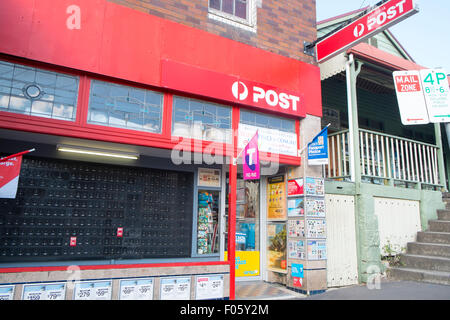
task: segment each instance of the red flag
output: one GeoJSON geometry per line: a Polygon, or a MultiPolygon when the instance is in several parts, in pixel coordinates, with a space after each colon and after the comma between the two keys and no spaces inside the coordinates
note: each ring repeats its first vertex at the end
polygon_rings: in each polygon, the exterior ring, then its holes
{"type": "Polygon", "coordinates": [[[22,156],[17,156],[8,159],[8,160],[0,162],[0,198],[8,198],[12,199],[16,197],[21,166],[22,156]]]}

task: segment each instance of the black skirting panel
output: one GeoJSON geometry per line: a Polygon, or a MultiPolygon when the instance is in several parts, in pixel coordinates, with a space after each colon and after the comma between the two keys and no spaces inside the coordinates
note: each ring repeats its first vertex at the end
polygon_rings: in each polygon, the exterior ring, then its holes
{"type": "Polygon", "coordinates": [[[151,258],[176,258],[191,256],[193,205],[193,173],[180,172],[69,161],[32,158],[24,158],[21,171],[16,199],[0,199],[0,262],[60,261],[69,260],[136,259],[151,258]]]}

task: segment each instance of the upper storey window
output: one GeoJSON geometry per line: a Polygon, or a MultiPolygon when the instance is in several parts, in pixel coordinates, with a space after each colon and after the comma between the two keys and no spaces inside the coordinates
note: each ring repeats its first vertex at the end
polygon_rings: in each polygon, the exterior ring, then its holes
{"type": "Polygon", "coordinates": [[[246,30],[256,32],[256,0],[209,0],[209,17],[213,19],[239,27],[246,29],[246,30]]]}

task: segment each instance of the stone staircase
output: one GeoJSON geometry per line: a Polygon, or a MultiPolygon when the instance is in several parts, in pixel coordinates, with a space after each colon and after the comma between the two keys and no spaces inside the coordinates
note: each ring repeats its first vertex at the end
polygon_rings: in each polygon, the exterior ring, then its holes
{"type": "Polygon", "coordinates": [[[407,244],[407,253],[400,256],[400,266],[387,269],[388,277],[398,280],[408,280],[450,285],[450,193],[443,193],[443,200],[446,205],[446,209],[442,210],[438,210],[438,219],[429,221],[429,229],[424,232],[418,232],[417,237],[417,242],[407,244]]]}

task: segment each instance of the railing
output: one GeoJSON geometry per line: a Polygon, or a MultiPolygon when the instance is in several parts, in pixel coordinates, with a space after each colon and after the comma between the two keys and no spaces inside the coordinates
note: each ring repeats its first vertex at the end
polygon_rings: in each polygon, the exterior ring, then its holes
{"type": "MultiPolygon", "coordinates": [[[[404,138],[392,136],[376,132],[360,129],[359,132],[359,144],[361,176],[363,180],[380,181],[384,181],[389,184],[396,182],[417,183],[436,186],[440,185],[438,163],[438,147],[434,145],[420,142],[404,138]]],[[[329,147],[329,164],[326,172],[328,178],[337,179],[349,179],[350,175],[349,156],[348,142],[350,133],[346,130],[334,134],[330,134],[328,139],[329,147]]]]}

